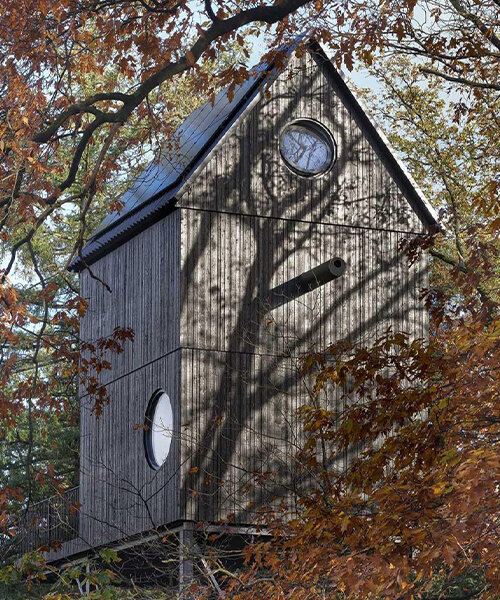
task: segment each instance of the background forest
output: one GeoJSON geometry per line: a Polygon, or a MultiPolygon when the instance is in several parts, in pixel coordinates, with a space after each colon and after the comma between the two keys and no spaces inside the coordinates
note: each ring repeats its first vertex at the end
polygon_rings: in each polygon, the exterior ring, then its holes
{"type": "MultiPolygon", "coordinates": [[[[300,514],[290,521],[278,512],[263,517],[272,538],[246,548],[247,568],[237,572],[219,570],[228,598],[306,599],[347,597],[496,598],[500,592],[500,402],[499,233],[500,5],[497,0],[368,0],[199,3],[165,0],[33,0],[23,3],[7,0],[0,13],[1,72],[0,77],[0,449],[1,598],[79,597],[78,583],[90,578],[93,598],[164,598],[165,589],[138,589],[120,576],[119,559],[112,551],[103,554],[87,573],[83,565],[47,575],[42,555],[26,555],[21,565],[12,563],[12,548],[16,546],[16,525],[32,504],[78,485],[78,383],[94,398],[96,419],[109,399],[90,371],[106,369],[125,344],[133,344],[133,332],[120,328],[107,340],[78,340],[78,320],[86,311],[86,300],[78,295],[78,278],[66,268],[105,214],[118,206],[122,192],[168,141],[184,117],[219,89],[242,81],[260,49],[267,48],[266,60],[306,29],[324,44],[336,65],[351,73],[368,108],[440,215],[442,230],[405,250],[414,258],[425,249],[432,255],[430,289],[422,290],[431,316],[431,340],[411,340],[402,332],[390,332],[367,348],[349,347],[337,339],[322,353],[303,357],[303,375],[312,382],[311,402],[300,410],[300,422],[310,437],[299,458],[316,479],[315,493],[303,501],[300,514]],[[329,386],[350,383],[361,398],[340,415],[328,410],[325,401],[329,386]],[[328,457],[362,440],[368,448],[343,474],[328,470],[328,457]],[[318,460],[318,446],[327,447],[326,463],[318,460]]],[[[209,582],[194,595],[213,594],[209,582]]]]}

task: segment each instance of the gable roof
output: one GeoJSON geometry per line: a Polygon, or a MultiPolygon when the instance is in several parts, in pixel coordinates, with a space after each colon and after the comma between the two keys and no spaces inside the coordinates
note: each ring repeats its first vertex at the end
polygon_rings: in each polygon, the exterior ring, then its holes
{"type": "MultiPolygon", "coordinates": [[[[260,93],[269,87],[284,67],[278,68],[272,63],[252,70],[250,77],[243,83],[235,87],[233,97],[229,100],[227,88],[217,93],[214,103],[208,102],[198,108],[183,122],[174,135],[175,146],[162,152],[160,157],[146,168],[120,199],[121,211],[114,211],[107,215],[88,241],[81,253],[69,266],[70,270],[80,271],[110,251],[163,217],[174,209],[177,195],[225,134],[260,93]]],[[[437,226],[437,215],[403,164],[397,157],[386,137],[368,116],[364,108],[316,41],[310,40],[306,46],[320,67],[335,83],[341,94],[363,124],[394,175],[399,186],[412,207],[429,229],[437,226]]],[[[288,58],[298,44],[299,39],[285,51],[288,58]]]]}

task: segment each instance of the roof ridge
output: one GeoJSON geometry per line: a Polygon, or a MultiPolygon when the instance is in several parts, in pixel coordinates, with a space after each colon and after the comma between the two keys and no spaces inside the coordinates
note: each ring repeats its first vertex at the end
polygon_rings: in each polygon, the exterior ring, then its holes
{"type": "Polygon", "coordinates": [[[277,66],[274,60],[268,63],[259,63],[250,69],[246,80],[235,87],[233,97],[229,101],[228,86],[218,92],[213,102],[209,100],[195,110],[186,118],[173,135],[173,139],[178,136],[178,149],[183,148],[184,153],[177,151],[173,154],[161,151],[158,159],[149,164],[122,197],[126,201],[123,211],[108,214],[90,238],[81,252],[70,264],[69,269],[79,271],[174,208],[176,196],[223,137],[265,85],[272,83],[285,67],[293,51],[306,39],[309,51],[320,67],[326,68],[340,87],[345,97],[365,123],[375,141],[389,161],[403,188],[403,192],[412,207],[429,227],[437,224],[437,215],[425,196],[393,149],[388,140],[345,80],[344,75],[335,68],[318,42],[304,33],[297,37],[291,44],[276,51],[285,50],[287,60],[277,66]]]}

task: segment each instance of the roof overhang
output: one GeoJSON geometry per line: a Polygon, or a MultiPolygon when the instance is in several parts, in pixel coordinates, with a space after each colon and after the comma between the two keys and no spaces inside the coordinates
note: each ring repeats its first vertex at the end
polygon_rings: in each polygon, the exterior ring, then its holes
{"type": "MultiPolygon", "coordinates": [[[[81,252],[70,264],[69,270],[80,272],[123,243],[173,211],[178,197],[195,174],[207,160],[215,148],[244,112],[249,109],[258,98],[259,93],[268,87],[285,67],[278,68],[273,64],[262,66],[251,74],[249,79],[237,91],[232,102],[228,101],[226,89],[219,93],[218,97],[226,97],[224,118],[213,128],[200,146],[196,147],[183,166],[175,174],[175,178],[170,171],[164,178],[166,184],[163,188],[154,176],[154,170],[159,168],[150,165],[141,176],[155,181],[156,188],[150,195],[147,189],[143,192],[144,198],[127,210],[110,215],[89,240],[81,252]],[[153,169],[153,175],[149,172],[153,169]]],[[[368,134],[371,143],[400,188],[405,197],[428,231],[432,232],[439,228],[437,214],[398,156],[388,140],[368,112],[361,101],[350,88],[341,73],[335,68],[318,42],[313,39],[307,42],[306,46],[323,73],[332,81],[344,101],[351,109],[358,122],[368,134]]],[[[302,37],[287,49],[286,53],[288,58],[301,41],[302,37]]],[[[189,116],[179,130],[200,110],[204,111],[209,102],[189,116]]],[[[207,110],[205,119],[210,120],[212,111],[207,110]]]]}

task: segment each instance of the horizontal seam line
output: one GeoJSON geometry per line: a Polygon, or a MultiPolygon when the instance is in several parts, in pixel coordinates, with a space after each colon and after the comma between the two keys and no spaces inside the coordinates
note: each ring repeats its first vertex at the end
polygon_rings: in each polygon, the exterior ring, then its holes
{"type": "MultiPolygon", "coordinates": [[[[276,358],[299,358],[299,355],[289,355],[254,352],[248,352],[236,350],[229,350],[209,348],[205,348],[193,346],[178,346],[178,347],[131,370],[101,385],[108,386],[123,379],[128,376],[162,359],[167,357],[176,352],[184,350],[218,353],[224,353],[226,354],[231,353],[241,355],[258,356],[276,358]]],[[[80,396],[80,400],[85,399],[89,394],[87,393],[80,396]]]]}
{"type": "Polygon", "coordinates": [[[177,204],[175,208],[200,212],[225,214],[242,217],[249,217],[263,219],[269,219],[279,221],[314,224],[326,226],[347,228],[350,229],[358,229],[366,231],[370,231],[387,232],[425,236],[427,232],[423,232],[410,230],[403,230],[387,228],[370,227],[359,225],[353,225],[338,223],[332,223],[321,221],[313,221],[289,218],[290,217],[278,217],[267,215],[262,215],[247,213],[240,213],[231,211],[227,211],[193,207],[177,204]]]}

